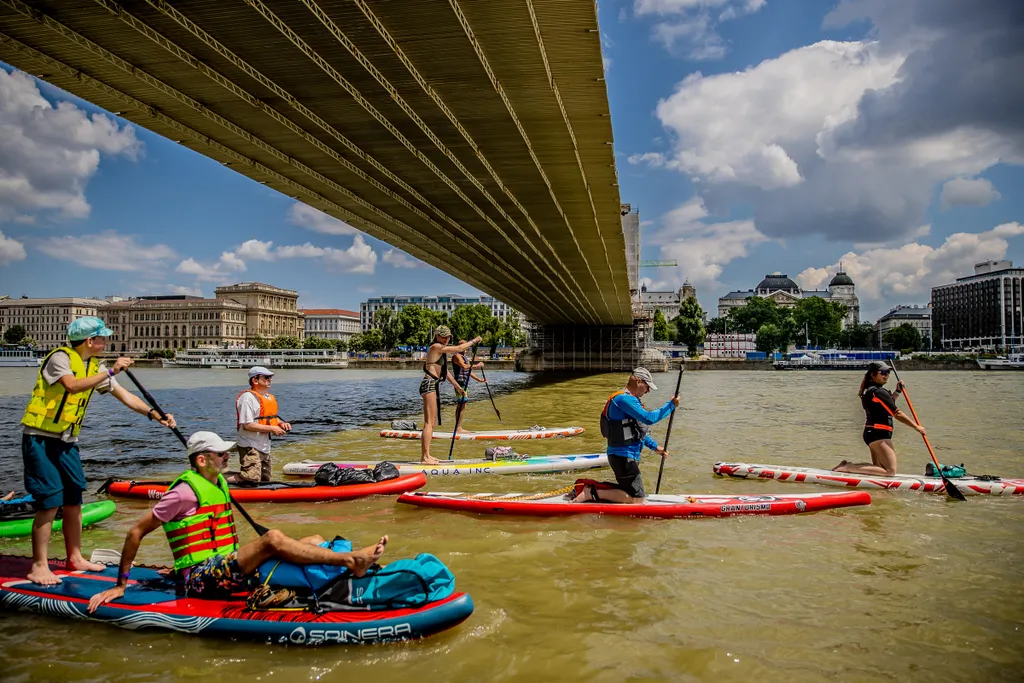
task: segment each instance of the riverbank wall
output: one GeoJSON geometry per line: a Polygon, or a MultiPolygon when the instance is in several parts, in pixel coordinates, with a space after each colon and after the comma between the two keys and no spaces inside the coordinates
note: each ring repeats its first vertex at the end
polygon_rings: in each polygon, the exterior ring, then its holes
{"type": "MultiPolygon", "coordinates": [[[[705,360],[707,361],[685,361],[685,371],[695,371],[716,370],[727,371],[731,370],[748,371],[775,370],[774,365],[769,361],[705,360]]],[[[980,371],[981,369],[975,361],[971,360],[946,361],[924,360],[914,360],[898,361],[898,371],[945,371],[949,370],[966,371],[980,371]]],[[[679,360],[674,358],[671,362],[671,369],[678,370],[679,366],[679,360]]],[[[808,368],[808,370],[822,371],[822,368],[808,368]]],[[[786,371],[808,371],[803,369],[786,371]]],[[[829,368],[823,370],[837,371],[829,368]]],[[[860,371],[855,368],[849,371],[860,371]]]]}

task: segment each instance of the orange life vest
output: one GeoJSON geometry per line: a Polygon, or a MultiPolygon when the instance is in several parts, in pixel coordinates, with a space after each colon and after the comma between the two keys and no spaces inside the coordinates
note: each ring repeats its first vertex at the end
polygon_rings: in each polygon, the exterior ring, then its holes
{"type": "Polygon", "coordinates": [[[258,416],[255,421],[260,424],[272,426],[278,425],[281,421],[278,416],[278,404],[276,398],[270,393],[263,395],[251,389],[247,389],[240,392],[236,397],[236,429],[241,429],[240,414],[238,401],[244,393],[252,393],[257,399],[260,405],[260,411],[258,416]]]}

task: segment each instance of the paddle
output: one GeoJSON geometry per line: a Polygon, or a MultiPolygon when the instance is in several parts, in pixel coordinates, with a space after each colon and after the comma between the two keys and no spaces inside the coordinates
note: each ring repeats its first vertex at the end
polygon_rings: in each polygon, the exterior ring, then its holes
{"type": "MultiPolygon", "coordinates": [[[[663,448],[667,452],[669,440],[675,413],[679,408],[677,405],[670,415],[669,422],[666,431],[663,448]]],[[[677,378],[677,383],[674,396],[678,396],[680,391],[681,381],[684,369],[684,359],[680,357],[680,366],[677,378]]],[[[656,494],[660,493],[660,485],[662,478],[663,470],[665,462],[665,455],[663,455],[659,468],[659,472],[656,487],[656,494]]]]}
{"type": "Polygon", "coordinates": [[[459,426],[462,413],[465,405],[468,401],[468,387],[472,372],[472,366],[475,362],[476,357],[478,350],[478,346],[474,346],[472,358],[463,389],[463,396],[458,399],[458,404],[455,417],[453,430],[448,457],[448,461],[452,460],[454,444],[459,426]]]}
{"type": "MultiPolygon", "coordinates": [[[[151,394],[145,389],[134,375],[131,370],[126,368],[124,371],[143,395],[146,400],[158,413],[162,419],[166,419],[167,415],[159,405],[151,394]]],[[[236,508],[257,533],[261,536],[265,535],[270,529],[255,522],[240,504],[229,494],[231,504],[236,508]]],[[[182,444],[187,446],[187,440],[176,427],[171,427],[172,431],[182,444]]]]}
{"type": "MultiPolygon", "coordinates": [[[[500,423],[501,417],[500,411],[496,407],[490,387],[486,377],[485,368],[481,366],[481,375],[484,381],[492,407],[500,423]]],[[[493,355],[494,350],[496,346],[496,339],[492,344],[490,351],[487,355],[489,360],[493,355]]]]}
{"type": "MultiPolygon", "coordinates": [[[[950,497],[960,501],[966,501],[964,494],[942,473],[940,464],[937,459],[926,435],[922,433],[922,437],[934,464],[943,482],[945,490],[950,497]]],[[[911,401],[905,382],[902,390],[912,415],[917,423],[921,424],[917,416],[911,401]]],[[[889,363],[898,384],[902,382],[901,381],[891,358],[889,363]]]]}

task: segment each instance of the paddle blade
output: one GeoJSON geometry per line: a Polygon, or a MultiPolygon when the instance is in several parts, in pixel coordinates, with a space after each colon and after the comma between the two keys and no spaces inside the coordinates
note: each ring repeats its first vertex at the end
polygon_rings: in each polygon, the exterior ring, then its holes
{"type": "Polygon", "coordinates": [[[110,565],[116,565],[120,563],[121,559],[121,553],[117,551],[108,549],[94,549],[91,554],[90,561],[110,565]]]}
{"type": "Polygon", "coordinates": [[[949,496],[956,500],[966,502],[966,498],[962,492],[948,479],[944,476],[941,476],[944,485],[944,489],[949,496]]]}

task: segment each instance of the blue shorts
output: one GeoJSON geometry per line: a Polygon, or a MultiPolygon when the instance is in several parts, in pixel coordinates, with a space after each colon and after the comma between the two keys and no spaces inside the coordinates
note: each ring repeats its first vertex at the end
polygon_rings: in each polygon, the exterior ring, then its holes
{"type": "Polygon", "coordinates": [[[77,443],[67,443],[58,438],[54,438],[23,434],[22,441],[22,450],[24,470],[24,483],[26,491],[34,497],[36,509],[41,510],[56,508],[63,505],[74,506],[82,504],[82,492],[86,489],[87,485],[79,454],[77,443]]]}

